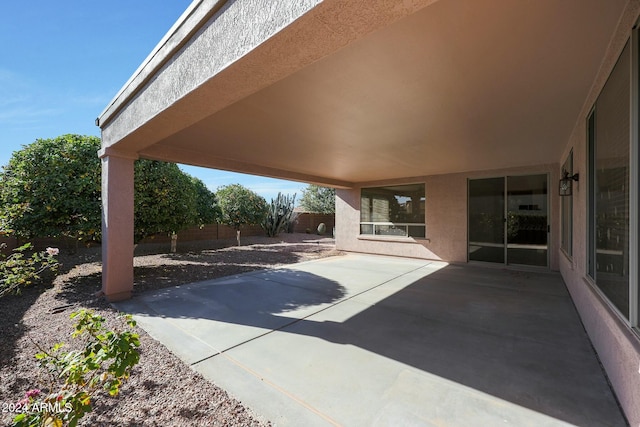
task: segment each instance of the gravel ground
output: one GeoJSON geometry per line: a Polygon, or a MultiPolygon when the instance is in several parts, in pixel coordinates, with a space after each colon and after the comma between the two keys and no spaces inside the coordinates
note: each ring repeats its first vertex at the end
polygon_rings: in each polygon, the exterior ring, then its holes
{"type": "MultiPolygon", "coordinates": [[[[70,312],[80,308],[90,309],[107,318],[107,325],[112,328],[120,325],[116,311],[101,298],[96,296],[101,286],[100,248],[83,249],[74,255],[60,254],[61,269],[50,287],[38,286],[25,289],[20,296],[10,296],[0,299],[0,325],[2,332],[0,351],[0,404],[3,410],[1,419],[4,424],[10,423],[13,414],[5,412],[8,404],[17,402],[30,388],[46,388],[34,357],[40,347],[48,350],[57,342],[65,342],[67,351],[72,344],[70,312]]],[[[93,402],[94,410],[82,419],[82,425],[127,426],[186,425],[201,426],[255,426],[270,425],[269,421],[253,414],[238,401],[194,371],[141,329],[136,327],[141,343],[141,357],[129,380],[122,388],[118,399],[102,394],[93,402]]],[[[168,245],[144,245],[136,248],[134,294],[144,291],[275,267],[323,257],[338,255],[332,239],[306,234],[282,234],[276,238],[258,237],[245,237],[240,247],[233,246],[235,241],[179,243],[177,253],[167,254],[168,245]]]]}

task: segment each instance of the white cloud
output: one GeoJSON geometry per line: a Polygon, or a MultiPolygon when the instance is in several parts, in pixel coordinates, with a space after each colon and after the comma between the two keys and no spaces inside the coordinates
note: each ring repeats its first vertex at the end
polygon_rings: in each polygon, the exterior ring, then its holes
{"type": "Polygon", "coordinates": [[[26,79],[7,69],[0,68],[0,97],[4,100],[11,100],[17,98],[26,98],[25,94],[31,85],[29,83],[26,79]]]}
{"type": "Polygon", "coordinates": [[[47,105],[46,101],[47,95],[41,92],[31,83],[26,79],[11,71],[6,69],[0,69],[0,123],[7,123],[13,126],[18,126],[36,123],[39,119],[52,117],[61,114],[63,110],[59,107],[47,105]]]}
{"type": "Polygon", "coordinates": [[[38,108],[37,106],[19,105],[13,106],[0,106],[0,122],[11,122],[12,125],[21,125],[35,123],[45,117],[49,118],[60,114],[65,110],[54,108],[38,108]]]}
{"type": "Polygon", "coordinates": [[[108,95],[87,93],[81,94],[75,94],[54,85],[45,85],[41,82],[36,82],[5,68],[0,68],[0,123],[6,126],[17,127],[29,124],[37,124],[73,112],[71,118],[78,115],[76,112],[87,108],[91,108],[98,112],[107,104],[110,99],[108,95]]]}
{"type": "Polygon", "coordinates": [[[7,96],[2,96],[0,99],[0,108],[13,106],[14,105],[18,105],[20,104],[28,101],[28,97],[25,95],[13,94],[15,95],[7,96]]]}

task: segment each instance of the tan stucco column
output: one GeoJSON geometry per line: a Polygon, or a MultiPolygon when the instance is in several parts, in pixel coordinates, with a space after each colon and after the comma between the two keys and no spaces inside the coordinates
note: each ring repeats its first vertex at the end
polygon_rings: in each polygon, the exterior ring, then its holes
{"type": "Polygon", "coordinates": [[[134,217],[134,162],[137,156],[133,154],[115,152],[108,149],[104,149],[99,152],[102,164],[102,292],[109,301],[117,301],[130,298],[133,286],[134,217]]]}

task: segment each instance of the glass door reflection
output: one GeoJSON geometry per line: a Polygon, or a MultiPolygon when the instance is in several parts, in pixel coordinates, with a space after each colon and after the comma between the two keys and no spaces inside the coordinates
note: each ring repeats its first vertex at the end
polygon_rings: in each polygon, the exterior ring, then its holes
{"type": "Polygon", "coordinates": [[[507,263],[512,264],[539,266],[547,266],[548,250],[547,238],[548,234],[548,219],[547,174],[539,175],[517,176],[507,176],[507,219],[506,223],[507,251],[507,263]]]}
{"type": "Polygon", "coordinates": [[[468,248],[469,261],[477,261],[538,266],[548,266],[548,187],[546,174],[539,175],[517,176],[477,179],[469,180],[468,197],[468,230],[469,235],[468,248]]]}
{"type": "Polygon", "coordinates": [[[504,263],[505,259],[504,233],[505,193],[504,177],[496,178],[469,180],[469,241],[468,248],[469,260],[504,263]]]}

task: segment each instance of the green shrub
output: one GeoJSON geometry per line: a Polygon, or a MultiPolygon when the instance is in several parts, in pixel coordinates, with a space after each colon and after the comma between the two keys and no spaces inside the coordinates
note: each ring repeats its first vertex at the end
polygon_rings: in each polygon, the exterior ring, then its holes
{"type": "MultiPolygon", "coordinates": [[[[92,410],[92,402],[100,389],[106,390],[110,396],[117,396],[121,386],[129,377],[132,369],[139,361],[139,336],[130,330],[114,331],[106,329],[103,325],[105,318],[86,310],[79,310],[71,314],[71,318],[77,318],[72,338],[81,337],[86,339],[85,349],[66,352],[59,351],[64,344],[57,344],[48,352],[41,349],[35,356],[39,362],[39,366],[48,372],[51,385],[46,393],[38,388],[27,391],[24,398],[15,405],[18,413],[13,420],[14,426],[26,427],[46,425],[55,426],[69,425],[74,427],[84,415],[92,410]]],[[[124,319],[129,328],[133,328],[136,324],[130,315],[124,315],[124,319]]]]}
{"type": "Polygon", "coordinates": [[[214,193],[208,189],[202,180],[195,177],[190,177],[196,193],[197,221],[197,225],[202,228],[204,225],[218,222],[220,215],[220,208],[214,193]]]}
{"type": "MultiPolygon", "coordinates": [[[[97,154],[102,144],[98,137],[68,134],[51,139],[39,139],[12,153],[10,160],[0,171],[0,229],[26,239],[37,237],[70,237],[79,242],[101,241],[101,162],[97,154]]],[[[215,221],[218,213],[214,194],[199,180],[185,173],[175,164],[143,159],[135,161],[135,242],[153,234],[177,232],[193,225],[201,225],[215,221]]]]}
{"type": "Polygon", "coordinates": [[[12,254],[7,257],[0,253],[0,297],[10,294],[19,294],[22,288],[30,285],[39,280],[44,272],[48,270],[55,273],[58,267],[58,262],[55,257],[59,252],[57,248],[47,248],[47,250],[39,252],[35,252],[30,256],[26,256],[25,252],[33,248],[30,242],[18,248],[14,249],[12,254]]]}
{"type": "Polygon", "coordinates": [[[198,194],[191,177],[182,171],[176,164],[144,159],[135,162],[135,176],[134,187],[135,191],[134,210],[134,239],[137,244],[146,237],[161,233],[174,233],[199,223],[199,215],[197,210],[198,194]]]}
{"type": "Polygon", "coordinates": [[[327,214],[335,214],[335,206],[336,190],[333,188],[323,187],[309,183],[308,187],[302,190],[302,196],[300,202],[301,207],[308,212],[327,214]]]}
{"type": "Polygon", "coordinates": [[[64,236],[82,240],[99,239],[101,226],[100,177],[100,160],[97,155],[97,151],[100,147],[100,139],[94,136],[64,135],[53,139],[39,139],[15,152],[0,173],[0,228],[27,239],[35,237],[55,237],[64,236]]]}

